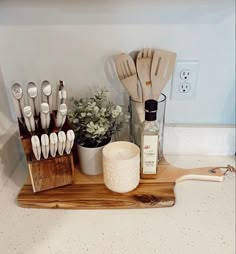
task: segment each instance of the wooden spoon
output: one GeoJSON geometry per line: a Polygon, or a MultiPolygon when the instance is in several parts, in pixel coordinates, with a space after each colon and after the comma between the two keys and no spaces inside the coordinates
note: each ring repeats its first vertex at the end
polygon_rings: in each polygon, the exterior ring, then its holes
{"type": "Polygon", "coordinates": [[[151,69],[153,54],[153,50],[151,49],[146,48],[141,50],[140,51],[137,57],[136,64],[138,76],[142,87],[143,98],[143,102],[151,98],[151,85],[152,87],[151,78],[151,69]]]}
{"type": "Polygon", "coordinates": [[[137,74],[134,62],[132,58],[128,54],[122,53],[117,57],[116,64],[117,73],[120,80],[129,93],[131,97],[134,101],[141,102],[142,100],[141,96],[138,91],[137,78],[137,74]]]}
{"type": "Polygon", "coordinates": [[[159,97],[164,87],[165,87],[169,80],[173,72],[176,60],[176,53],[164,50],[157,49],[154,53],[152,62],[151,71],[152,94],[151,97],[157,101],[159,97]]]}

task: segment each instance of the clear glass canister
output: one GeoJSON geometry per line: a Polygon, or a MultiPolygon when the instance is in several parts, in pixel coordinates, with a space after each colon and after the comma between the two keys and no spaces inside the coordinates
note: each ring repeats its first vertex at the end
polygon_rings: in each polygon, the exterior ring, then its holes
{"type": "MultiPolygon", "coordinates": [[[[144,103],[139,102],[135,101],[130,98],[129,110],[130,112],[130,141],[134,143],[140,147],[141,141],[141,126],[145,118],[145,116],[144,103]]],[[[159,162],[162,159],[163,155],[163,142],[164,132],[165,118],[166,100],[166,96],[162,93],[159,97],[158,101],[157,120],[159,124],[160,128],[158,150],[158,158],[159,162]]]]}

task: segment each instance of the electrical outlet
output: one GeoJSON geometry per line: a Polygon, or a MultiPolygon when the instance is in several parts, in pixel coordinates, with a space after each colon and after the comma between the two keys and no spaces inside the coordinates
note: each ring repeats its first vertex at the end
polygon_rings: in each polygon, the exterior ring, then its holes
{"type": "Polygon", "coordinates": [[[179,87],[179,92],[182,93],[189,93],[191,89],[191,85],[188,83],[181,83],[179,87]]]}
{"type": "Polygon", "coordinates": [[[190,100],[194,98],[196,93],[197,78],[198,74],[199,66],[199,61],[177,61],[176,64],[172,79],[171,100],[190,100]]]}
{"type": "Polygon", "coordinates": [[[186,81],[191,78],[192,73],[191,70],[187,69],[185,69],[180,72],[180,77],[181,79],[186,81]]]}

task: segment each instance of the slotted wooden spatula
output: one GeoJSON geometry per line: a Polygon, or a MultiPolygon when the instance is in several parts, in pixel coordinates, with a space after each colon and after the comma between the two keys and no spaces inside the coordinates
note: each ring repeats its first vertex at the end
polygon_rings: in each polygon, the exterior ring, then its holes
{"type": "Polygon", "coordinates": [[[152,87],[151,78],[151,70],[153,54],[153,50],[151,49],[145,48],[141,50],[140,51],[137,57],[136,64],[138,76],[142,87],[143,98],[143,102],[151,98],[151,85],[152,87]]]}
{"type": "Polygon", "coordinates": [[[142,100],[142,95],[138,93],[137,78],[137,74],[134,62],[132,58],[128,54],[122,53],[117,57],[116,64],[117,73],[120,80],[129,93],[132,99],[135,101],[141,102],[142,100]]]}
{"type": "Polygon", "coordinates": [[[163,50],[158,49],[154,51],[151,69],[151,74],[152,92],[152,96],[151,94],[152,99],[158,100],[159,97],[164,87],[165,87],[169,80],[173,72],[176,60],[176,53],[164,50],[163,50]]]}

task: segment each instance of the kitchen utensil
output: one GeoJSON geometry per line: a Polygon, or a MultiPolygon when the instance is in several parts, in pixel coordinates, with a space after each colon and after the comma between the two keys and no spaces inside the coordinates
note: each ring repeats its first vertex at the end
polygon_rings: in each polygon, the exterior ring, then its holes
{"type": "Polygon", "coordinates": [[[176,60],[176,53],[164,50],[163,50],[158,49],[154,51],[151,69],[151,77],[152,89],[152,93],[151,97],[157,101],[159,97],[164,87],[165,87],[169,80],[173,72],[176,60]]]}
{"type": "Polygon", "coordinates": [[[35,132],[35,123],[31,107],[29,106],[25,106],[27,107],[24,107],[23,111],[25,123],[28,131],[32,134],[31,135],[35,132]]]}
{"type": "Polygon", "coordinates": [[[153,50],[149,48],[143,48],[145,49],[141,49],[137,57],[136,64],[137,71],[138,75],[142,88],[142,92],[143,96],[142,101],[144,102],[149,99],[151,98],[151,89],[152,85],[151,80],[151,69],[153,54],[153,50]]]}
{"type": "Polygon", "coordinates": [[[60,80],[59,81],[59,86],[58,90],[63,90],[65,86],[64,81],[60,80]]]}
{"type": "Polygon", "coordinates": [[[63,155],[66,143],[66,136],[64,131],[60,131],[58,134],[58,151],[59,155],[63,156],[61,155],[63,155]]]}
{"type": "Polygon", "coordinates": [[[33,82],[29,82],[27,86],[28,100],[29,105],[31,106],[32,112],[34,116],[38,116],[39,114],[40,109],[39,108],[38,94],[38,90],[36,84],[33,82]]]}
{"type": "Polygon", "coordinates": [[[66,102],[67,95],[66,90],[62,89],[64,90],[59,90],[58,93],[58,105],[57,109],[59,110],[59,108],[61,104],[65,104],[66,102]]]}
{"type": "Polygon", "coordinates": [[[57,111],[56,120],[56,127],[60,128],[64,125],[66,118],[67,112],[67,108],[66,104],[62,104],[59,106],[59,110],[57,111]]]}
{"type": "Polygon", "coordinates": [[[128,54],[122,53],[117,57],[116,64],[116,68],[118,76],[120,80],[129,93],[129,94],[133,100],[138,101],[142,101],[142,96],[138,89],[137,74],[134,62],[132,58],[128,54]]]}
{"type": "Polygon", "coordinates": [[[41,149],[40,142],[38,136],[35,135],[31,137],[32,150],[33,150],[34,155],[37,160],[40,160],[41,156],[41,149]]]}
{"type": "Polygon", "coordinates": [[[47,130],[49,128],[50,124],[50,114],[49,107],[48,103],[41,103],[41,110],[40,114],[41,124],[43,130],[47,130]]]}
{"type": "Polygon", "coordinates": [[[50,83],[48,82],[50,81],[44,80],[42,83],[41,87],[42,91],[42,102],[44,102],[48,103],[50,112],[52,111],[52,87],[50,83]]]}
{"type": "Polygon", "coordinates": [[[80,172],[79,167],[75,169],[74,183],[72,185],[64,186],[62,191],[58,191],[58,189],[51,190],[50,192],[42,192],[35,195],[32,190],[30,179],[26,182],[17,198],[18,203],[23,207],[44,208],[71,209],[106,209],[149,208],[170,207],[175,204],[175,197],[174,188],[176,184],[181,181],[186,180],[214,181],[217,182],[223,181],[224,176],[220,169],[214,167],[210,167],[190,169],[177,168],[169,164],[165,161],[161,161],[159,165],[159,175],[157,179],[141,179],[139,186],[131,192],[124,194],[113,193],[104,186],[103,175],[99,175],[90,177],[80,172]]]}
{"type": "Polygon", "coordinates": [[[50,136],[50,153],[52,157],[55,157],[56,155],[58,143],[58,138],[56,133],[51,133],[50,136]]]}
{"type": "Polygon", "coordinates": [[[70,154],[72,148],[74,143],[75,135],[73,130],[68,130],[66,136],[66,143],[65,150],[67,154],[70,154]]]}
{"type": "Polygon", "coordinates": [[[19,83],[14,83],[12,86],[12,93],[14,100],[13,99],[14,103],[14,104],[18,119],[23,123],[23,111],[24,105],[23,92],[22,88],[19,83]]]}
{"type": "Polygon", "coordinates": [[[43,134],[42,136],[41,134],[41,141],[42,153],[44,158],[47,159],[49,154],[49,138],[47,134],[43,134]]]}

